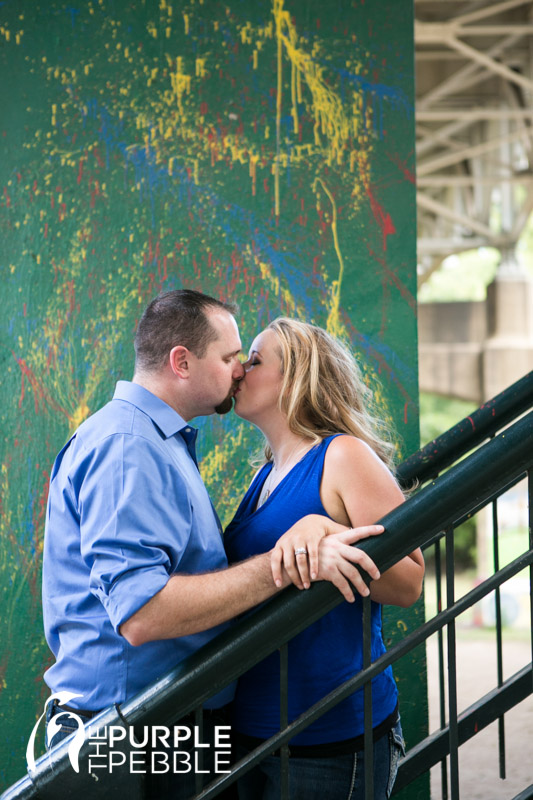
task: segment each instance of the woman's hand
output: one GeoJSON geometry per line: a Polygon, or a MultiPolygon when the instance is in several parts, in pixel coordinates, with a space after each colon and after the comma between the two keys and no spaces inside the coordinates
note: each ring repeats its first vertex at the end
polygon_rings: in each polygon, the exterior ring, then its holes
{"type": "MultiPolygon", "coordinates": [[[[346,591],[346,579],[341,577],[346,567],[359,575],[358,571],[352,566],[353,554],[342,549],[339,545],[346,547],[368,536],[383,532],[383,526],[374,525],[351,529],[326,517],[318,515],[307,515],[292,526],[278,541],[271,553],[271,562],[273,578],[277,586],[282,586],[282,570],[285,569],[291,580],[299,589],[308,589],[312,580],[323,579],[331,580],[347,598],[351,591],[346,591]],[[324,538],[339,534],[348,534],[348,536],[326,548],[319,564],[319,549],[324,538]]],[[[365,557],[364,561],[377,572],[374,564],[363,552],[350,548],[365,557]]]]}
{"type": "Polygon", "coordinates": [[[351,546],[357,542],[370,536],[381,534],[384,530],[383,525],[372,525],[345,530],[341,533],[333,534],[321,540],[319,547],[319,560],[318,580],[327,580],[333,583],[348,602],[355,602],[355,597],[352,589],[352,585],[362,597],[370,595],[370,590],[363,579],[360,569],[364,570],[376,582],[380,577],[380,573],[375,563],[364,550],[351,546]]]}

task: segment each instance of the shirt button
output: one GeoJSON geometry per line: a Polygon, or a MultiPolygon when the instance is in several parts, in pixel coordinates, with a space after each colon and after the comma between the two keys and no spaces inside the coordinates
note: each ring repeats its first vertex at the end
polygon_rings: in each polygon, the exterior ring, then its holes
{"type": "Polygon", "coordinates": [[[191,431],[191,429],[189,428],[185,428],[185,432],[188,433],[192,432],[191,431]]]}

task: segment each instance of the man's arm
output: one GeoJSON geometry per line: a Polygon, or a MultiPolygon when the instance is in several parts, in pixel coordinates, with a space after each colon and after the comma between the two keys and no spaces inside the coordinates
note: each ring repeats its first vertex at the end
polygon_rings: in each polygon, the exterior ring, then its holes
{"type": "MultiPolygon", "coordinates": [[[[223,570],[200,575],[172,575],[164,587],[119,627],[119,631],[131,645],[137,646],[149,641],[185,636],[211,628],[240,614],[272,596],[291,581],[284,571],[276,583],[272,576],[270,551],[223,570]]],[[[348,582],[355,585],[361,594],[368,594],[367,589],[355,564],[359,563],[375,578],[380,577],[376,566],[364,552],[355,550],[346,544],[359,538],[361,530],[347,531],[346,527],[320,515],[308,515],[297,522],[290,530],[304,540],[317,530],[322,538],[318,548],[318,580],[327,580],[333,583],[350,602],[354,599],[348,582]]]]}
{"type": "Polygon", "coordinates": [[[137,646],[149,641],[180,637],[206,630],[235,617],[280,591],[273,581],[270,565],[270,554],[266,553],[221,571],[199,575],[172,575],[163,589],[121,625],[119,631],[131,645],[137,646]]]}

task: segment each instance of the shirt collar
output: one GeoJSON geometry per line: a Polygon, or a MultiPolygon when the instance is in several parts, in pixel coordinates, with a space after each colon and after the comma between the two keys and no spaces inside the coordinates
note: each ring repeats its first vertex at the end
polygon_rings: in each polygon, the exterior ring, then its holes
{"type": "Polygon", "coordinates": [[[167,439],[179,432],[193,433],[196,439],[196,429],[192,428],[179,414],[160,398],[138,384],[122,380],[117,382],[113,399],[122,400],[130,403],[148,415],[167,439]]]}

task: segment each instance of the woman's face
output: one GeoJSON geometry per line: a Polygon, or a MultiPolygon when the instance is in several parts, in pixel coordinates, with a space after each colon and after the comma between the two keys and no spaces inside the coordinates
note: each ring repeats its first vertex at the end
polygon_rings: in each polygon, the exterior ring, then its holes
{"type": "Polygon", "coordinates": [[[245,376],[240,382],[235,395],[235,413],[241,417],[255,424],[265,421],[279,413],[279,399],[282,385],[281,360],[277,343],[277,337],[274,331],[267,329],[258,335],[254,340],[250,349],[248,359],[244,364],[245,376]]]}

